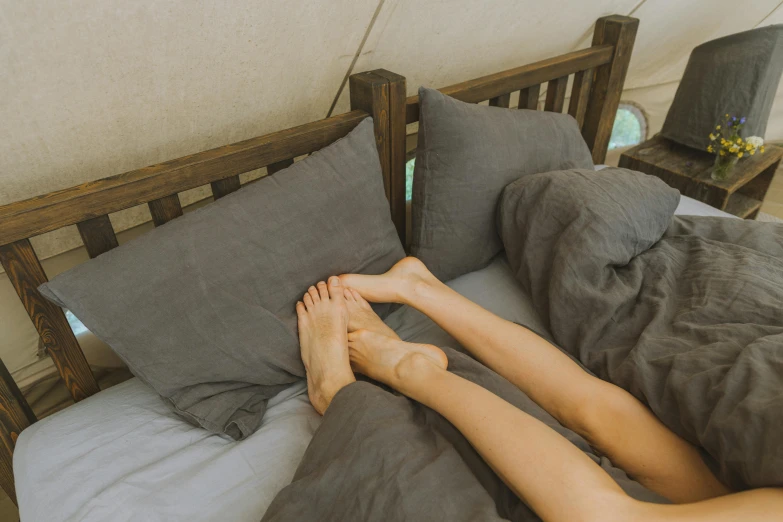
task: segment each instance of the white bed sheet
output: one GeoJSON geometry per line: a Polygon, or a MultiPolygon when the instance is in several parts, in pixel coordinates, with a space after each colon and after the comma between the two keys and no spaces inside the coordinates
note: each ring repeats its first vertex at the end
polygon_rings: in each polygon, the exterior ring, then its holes
{"type": "Polygon", "coordinates": [[[17,442],[14,457],[14,472],[22,522],[88,521],[246,521],[258,522],[276,494],[289,483],[313,434],[322,420],[310,405],[304,382],[293,385],[271,400],[260,429],[245,441],[237,443],[188,424],[171,411],[152,389],[135,378],[100,393],[39,422],[24,431],[17,442]]]}
{"type": "MultiPolygon", "coordinates": [[[[309,404],[304,383],[295,384],[271,400],[260,429],[245,441],[236,443],[184,422],[147,386],[133,378],[39,422],[22,432],[13,455],[21,522],[55,521],[258,521],[279,490],[289,483],[321,419],[309,404]]],[[[449,283],[457,291],[506,319],[527,324],[545,335],[527,298],[513,279],[505,259],[501,255],[485,269],[461,277],[449,283]]],[[[451,339],[431,322],[413,310],[401,309],[386,321],[405,339],[449,345],[451,339]]],[[[690,198],[682,197],[675,214],[734,217],[690,198]]]]}

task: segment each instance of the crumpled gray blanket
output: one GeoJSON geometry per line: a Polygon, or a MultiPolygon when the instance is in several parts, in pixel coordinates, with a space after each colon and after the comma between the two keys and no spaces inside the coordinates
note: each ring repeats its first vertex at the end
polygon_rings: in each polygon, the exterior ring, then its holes
{"type": "Polygon", "coordinates": [[[523,177],[505,188],[498,210],[499,226],[511,269],[528,293],[556,342],[598,376],[626,389],[648,405],[673,432],[704,448],[718,476],[733,488],[783,486],[783,225],[709,217],[672,217],[680,195],[655,177],[623,169],[606,169],[599,172],[579,170],[559,171],[523,177]]]}
{"type": "MultiPolygon", "coordinates": [[[[507,488],[460,433],[440,415],[416,402],[369,382],[357,381],[338,392],[326,413],[297,470],[292,483],[279,493],[266,512],[263,521],[376,521],[380,522],[431,521],[469,522],[510,520],[522,522],[541,521],[538,517],[507,488]]],[[[446,347],[451,371],[480,385],[542,421],[569,440],[605,469],[628,494],[637,499],[653,502],[666,502],[630,478],[607,459],[598,455],[580,436],[565,428],[509,382],[470,357],[446,347]]],[[[525,434],[519,433],[519,444],[525,444],[525,434]]]]}

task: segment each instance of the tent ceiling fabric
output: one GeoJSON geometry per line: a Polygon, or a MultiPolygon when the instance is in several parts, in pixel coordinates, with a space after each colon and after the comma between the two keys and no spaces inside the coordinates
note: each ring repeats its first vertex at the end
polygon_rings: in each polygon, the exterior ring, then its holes
{"type": "MultiPolygon", "coordinates": [[[[626,85],[628,98],[641,104],[651,117],[650,129],[657,132],[677,81],[693,47],[707,40],[754,27],[783,21],[779,0],[756,0],[736,10],[736,4],[725,0],[635,0],[520,2],[513,0],[470,1],[368,0],[333,0],[325,3],[302,0],[234,0],[217,6],[209,3],[101,0],[86,0],[76,3],[0,0],[0,65],[4,71],[0,101],[0,204],[74,185],[325,116],[356,54],[360,52],[352,71],[383,67],[405,75],[412,94],[420,84],[440,86],[587,46],[595,18],[611,13],[632,14],[642,20],[626,85]]],[[[36,245],[45,257],[80,244],[73,229],[39,238],[36,245]]],[[[150,218],[145,207],[112,216],[120,230],[150,218]]],[[[768,138],[783,138],[783,124],[772,121],[768,138]]],[[[183,197],[184,204],[204,197],[208,193],[201,189],[183,197]]],[[[348,110],[347,92],[343,89],[335,112],[348,110]]]]}
{"type": "MultiPolygon", "coordinates": [[[[347,73],[382,67],[407,76],[409,94],[422,84],[438,87],[589,46],[595,19],[606,14],[629,14],[642,19],[623,98],[638,103],[648,115],[650,133],[659,131],[692,48],[709,39],[783,21],[781,0],[757,0],[740,5],[726,0],[552,0],[545,2],[506,0],[333,0],[321,3],[310,0],[230,0],[223,2],[84,0],[69,2],[0,0],[0,119],[0,205],[324,117],[339,93],[335,114],[348,110],[347,89],[339,90],[347,73]]],[[[36,250],[45,258],[81,245],[74,227],[35,238],[36,250]]],[[[20,347],[0,346],[0,355],[13,371],[29,363],[37,349],[34,332],[20,331],[4,337],[31,343],[22,356],[7,354],[20,347]]],[[[783,87],[779,91],[767,131],[767,139],[783,139],[783,87]]],[[[113,225],[122,230],[149,219],[145,206],[112,215],[113,225]]],[[[184,204],[206,197],[202,189],[181,196],[184,204]]],[[[3,320],[0,330],[33,327],[11,324],[3,320]]]]}

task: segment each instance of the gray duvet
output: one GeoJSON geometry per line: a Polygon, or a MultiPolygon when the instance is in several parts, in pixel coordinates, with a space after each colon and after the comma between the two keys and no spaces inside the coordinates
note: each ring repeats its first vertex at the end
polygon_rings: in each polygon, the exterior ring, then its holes
{"type": "MultiPolygon", "coordinates": [[[[376,521],[380,522],[431,521],[469,522],[510,520],[527,522],[541,520],[507,488],[458,431],[440,415],[417,403],[371,383],[359,381],[348,386],[336,395],[303,458],[291,484],[279,493],[266,512],[263,521],[376,521]]],[[[606,470],[629,494],[638,499],[655,502],[665,501],[647,490],[599,455],[579,436],[562,426],[509,382],[469,357],[446,347],[450,371],[477,383],[542,421],[572,442],[606,470]]],[[[524,433],[520,433],[519,444],[525,444],[524,433]]]]}
{"type": "MultiPolygon", "coordinates": [[[[783,311],[783,226],[718,218],[672,217],[680,196],[653,177],[609,168],[601,172],[575,170],[529,176],[507,187],[501,202],[498,223],[514,275],[529,294],[557,343],[591,370],[637,395],[673,430],[706,449],[705,458],[724,479],[736,487],[783,484],[783,441],[780,436],[783,411],[783,311]]],[[[315,520],[324,521],[538,521],[538,517],[504,485],[459,432],[436,412],[376,384],[361,381],[346,387],[337,395],[306,452],[291,484],[281,491],[267,511],[263,521],[315,520]]],[[[653,502],[666,502],[627,476],[576,434],[562,426],[506,380],[459,351],[446,348],[450,370],[482,386],[551,427],[599,463],[633,498],[653,502]]],[[[432,327],[417,327],[425,342],[449,337],[437,334],[432,327]]],[[[524,433],[519,434],[519,444],[525,445],[524,433]]],[[[416,313],[403,308],[397,314],[416,313]]]]}
{"type": "Polygon", "coordinates": [[[500,231],[512,271],[528,293],[557,344],[599,376],[626,389],[648,405],[669,428],[706,451],[708,461],[725,482],[736,488],[783,485],[783,225],[707,217],[672,217],[680,195],[656,178],[623,169],[606,169],[599,172],[579,170],[561,171],[525,177],[506,187],[499,208],[500,231]]]}

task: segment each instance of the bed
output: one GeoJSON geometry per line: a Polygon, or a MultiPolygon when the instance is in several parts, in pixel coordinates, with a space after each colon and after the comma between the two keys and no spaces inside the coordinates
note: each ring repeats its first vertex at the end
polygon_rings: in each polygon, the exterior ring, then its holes
{"type": "MultiPolygon", "coordinates": [[[[351,112],[1,207],[0,259],[70,393],[78,404],[39,422],[5,368],[0,365],[0,486],[18,503],[23,520],[38,520],[211,519],[258,520],[277,492],[289,481],[320,420],[310,407],[302,384],[293,384],[273,398],[260,430],[240,444],[190,425],[171,412],[155,393],[136,379],[101,392],[61,309],[42,297],[36,289],[47,280],[28,238],[75,223],[92,259],[118,246],[108,215],[133,205],[148,204],[156,227],[183,215],[177,193],[203,185],[210,185],[215,201],[241,188],[239,174],[266,166],[268,174],[282,176],[295,159],[327,146],[349,133],[368,116],[372,116],[385,190],[395,228],[405,244],[407,225],[405,192],[406,126],[419,120],[418,97],[406,97],[405,77],[383,70],[355,74],[350,78],[351,112]]],[[[604,160],[639,20],[618,16],[599,18],[591,47],[440,89],[457,100],[509,108],[512,93],[519,92],[518,108],[537,108],[542,85],[547,84],[544,111],[567,112],[576,119],[596,165],[604,160]],[[565,103],[569,83],[572,87],[568,107],[565,103]]],[[[458,291],[508,319],[543,326],[500,255],[484,269],[460,277],[449,283],[458,291]]],[[[413,311],[401,307],[386,320],[404,339],[446,344],[445,333],[413,311]]],[[[678,214],[717,215],[725,214],[688,198],[682,198],[678,214]]]]}

